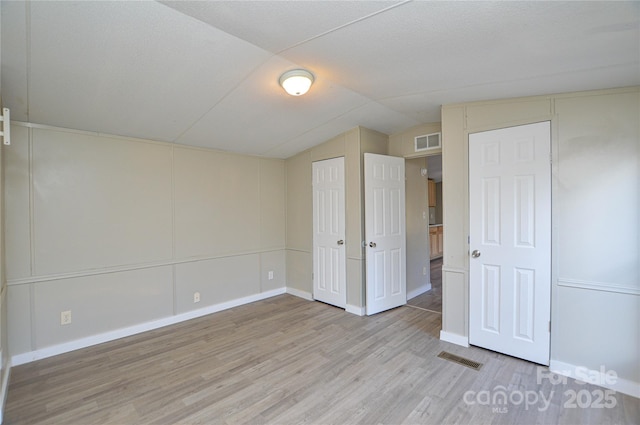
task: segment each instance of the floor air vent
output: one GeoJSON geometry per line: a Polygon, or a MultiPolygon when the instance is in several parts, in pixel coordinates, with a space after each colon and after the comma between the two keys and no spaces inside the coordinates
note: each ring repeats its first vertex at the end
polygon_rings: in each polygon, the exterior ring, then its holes
{"type": "Polygon", "coordinates": [[[470,368],[476,370],[480,370],[482,363],[477,362],[445,351],[441,351],[437,357],[445,359],[459,364],[470,368]]]}

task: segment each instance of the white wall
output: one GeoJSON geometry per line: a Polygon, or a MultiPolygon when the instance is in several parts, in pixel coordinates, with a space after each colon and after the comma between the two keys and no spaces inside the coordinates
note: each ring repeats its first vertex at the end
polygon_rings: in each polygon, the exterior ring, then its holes
{"type": "Polygon", "coordinates": [[[428,190],[427,176],[422,176],[421,169],[426,169],[427,163],[426,157],[405,160],[405,174],[406,184],[405,188],[406,210],[406,258],[407,300],[417,296],[431,289],[430,270],[428,190]]]}
{"type": "Polygon", "coordinates": [[[638,218],[640,214],[640,88],[619,89],[443,106],[443,190],[445,238],[443,273],[443,339],[464,343],[468,335],[468,179],[467,139],[469,133],[547,120],[552,121],[552,301],[551,366],[557,370],[584,367],[596,372],[602,366],[620,375],[618,390],[639,393],[640,371],[640,228],[638,218]]]}
{"type": "Polygon", "coordinates": [[[228,302],[240,302],[285,291],[285,198],[284,161],[258,158],[170,144],[18,123],[12,126],[13,142],[6,154],[5,181],[9,315],[9,336],[12,355],[24,355],[72,341],[89,341],[99,335],[169,319],[180,320],[200,309],[210,309],[228,302]],[[72,325],[60,326],[60,312],[72,310],[72,325]],[[197,290],[201,295],[201,303],[193,304],[193,294],[197,290]],[[271,269],[274,273],[273,281],[266,278],[271,269]]]}
{"type": "MultiPolygon", "coordinates": [[[[415,152],[415,138],[423,135],[440,132],[441,128],[440,123],[430,123],[413,127],[405,131],[389,136],[388,143],[388,155],[405,157],[406,189],[407,260],[407,295],[409,299],[425,292],[431,289],[430,263],[428,190],[427,177],[420,176],[420,169],[428,166],[426,152],[415,152]],[[427,215],[423,220],[423,213],[427,215]]],[[[439,149],[429,150],[428,155],[436,155],[440,153],[439,149]]]]}
{"type": "Polygon", "coordinates": [[[640,396],[640,94],[637,90],[618,93],[605,93],[556,99],[554,103],[555,112],[558,117],[556,192],[554,197],[555,245],[555,292],[552,301],[552,367],[563,368],[568,364],[582,366],[596,371],[602,366],[617,373],[626,387],[620,390],[628,392],[630,387],[635,385],[635,397],[640,396]]]}
{"type": "Polygon", "coordinates": [[[311,299],[313,290],[312,271],[313,267],[312,252],[313,247],[312,228],[312,199],[311,162],[345,156],[346,247],[347,299],[347,310],[357,314],[364,314],[365,298],[365,251],[362,246],[364,231],[364,216],[362,183],[363,179],[363,152],[386,153],[388,136],[362,127],[356,127],[321,144],[287,159],[286,164],[287,222],[286,227],[287,245],[287,290],[293,294],[311,299]]]}

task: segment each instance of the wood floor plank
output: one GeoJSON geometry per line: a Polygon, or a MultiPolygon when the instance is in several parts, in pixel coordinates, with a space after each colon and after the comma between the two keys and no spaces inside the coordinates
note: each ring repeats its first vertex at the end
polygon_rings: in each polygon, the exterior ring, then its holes
{"type": "Polygon", "coordinates": [[[287,294],[200,318],[17,367],[12,370],[4,418],[5,424],[230,424],[439,424],[443,423],[504,424],[602,424],[640,424],[640,400],[615,392],[616,407],[610,408],[566,408],[565,390],[602,391],[598,386],[578,384],[569,378],[566,383],[554,385],[548,380],[537,383],[538,365],[475,347],[465,348],[438,340],[441,315],[410,307],[403,307],[369,317],[360,317],[321,303],[306,301],[287,294]],[[550,399],[545,407],[512,403],[505,405],[482,405],[478,396],[483,392],[492,396],[502,387],[509,395],[537,391],[550,399]],[[476,371],[437,357],[442,349],[483,363],[481,370],[476,371]]]}

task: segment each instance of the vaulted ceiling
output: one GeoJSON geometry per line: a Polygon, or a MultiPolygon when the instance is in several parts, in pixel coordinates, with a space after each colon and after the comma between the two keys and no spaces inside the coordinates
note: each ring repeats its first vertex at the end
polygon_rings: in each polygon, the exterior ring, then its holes
{"type": "Polygon", "coordinates": [[[14,120],[192,145],[283,159],[359,125],[391,135],[419,124],[440,121],[441,104],[636,85],[640,84],[640,2],[442,2],[420,1],[76,1],[1,1],[1,89],[3,104],[10,108],[14,120]],[[287,96],[277,82],[284,71],[301,67],[310,70],[317,78],[309,93],[300,97],[287,96]]]}

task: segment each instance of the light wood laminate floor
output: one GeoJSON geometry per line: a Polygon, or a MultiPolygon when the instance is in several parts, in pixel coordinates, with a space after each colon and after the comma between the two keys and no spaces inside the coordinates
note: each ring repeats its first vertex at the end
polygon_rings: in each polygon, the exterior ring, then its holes
{"type": "Polygon", "coordinates": [[[554,385],[546,377],[537,385],[538,365],[474,347],[464,348],[438,340],[441,315],[414,308],[402,307],[370,317],[359,317],[322,303],[306,301],[289,295],[283,295],[168,327],[16,367],[12,371],[5,413],[5,424],[263,424],[435,424],[450,423],[473,424],[589,424],[638,423],[640,419],[640,400],[618,393],[614,394],[615,408],[584,408],[567,406],[566,391],[602,391],[600,387],[577,384],[569,378],[566,383],[554,385]],[[484,363],[480,372],[436,357],[442,349],[484,363]],[[493,396],[504,389],[511,401],[506,404],[484,404],[485,395],[493,396]],[[551,401],[525,404],[518,395],[533,397],[534,392],[551,401]]]}

